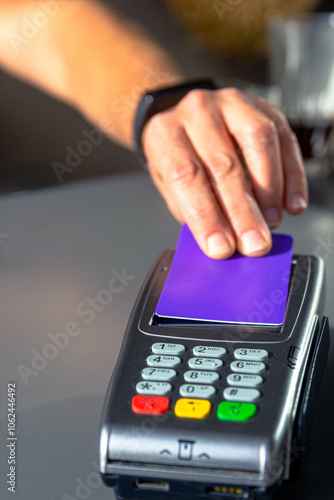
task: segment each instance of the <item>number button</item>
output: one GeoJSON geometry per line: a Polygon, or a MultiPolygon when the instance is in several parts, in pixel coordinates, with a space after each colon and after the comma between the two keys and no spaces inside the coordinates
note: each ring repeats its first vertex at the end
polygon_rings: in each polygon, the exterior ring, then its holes
{"type": "Polygon", "coordinates": [[[199,383],[212,383],[216,382],[219,378],[219,374],[213,371],[204,371],[192,370],[184,373],[184,378],[186,382],[199,383]]]}
{"type": "Polygon", "coordinates": [[[156,343],[152,345],[152,352],[155,354],[163,354],[178,355],[184,352],[185,351],[185,347],[184,346],[180,344],[162,343],[156,343]]]}
{"type": "Polygon", "coordinates": [[[232,371],[237,372],[256,374],[263,372],[265,369],[265,364],[261,362],[243,361],[235,361],[231,363],[231,367],[232,371]]]}
{"type": "Polygon", "coordinates": [[[171,391],[172,387],[170,383],[164,382],[143,382],[143,381],[136,384],[136,391],[138,394],[159,395],[164,395],[169,392],[171,391]]]}
{"type": "Polygon", "coordinates": [[[261,361],[267,359],[268,357],[268,353],[266,350],[262,349],[257,349],[241,348],[234,351],[234,357],[239,360],[261,361]]]}
{"type": "Polygon", "coordinates": [[[185,397],[200,398],[210,398],[214,393],[215,395],[215,390],[214,386],[206,385],[186,384],[182,384],[179,390],[181,396],[185,397]]]}
{"type": "Polygon", "coordinates": [[[261,376],[257,375],[245,374],[235,374],[237,373],[228,375],[227,380],[228,384],[237,386],[250,387],[256,387],[262,384],[263,380],[261,376]]]}
{"type": "Polygon", "coordinates": [[[188,366],[192,369],[200,368],[208,370],[215,370],[222,366],[223,364],[222,360],[211,358],[203,358],[197,357],[195,358],[191,358],[188,362],[188,366]]]}
{"type": "Polygon", "coordinates": [[[154,367],[173,367],[177,366],[181,362],[180,358],[176,356],[172,356],[150,355],[146,360],[148,365],[154,367]]]}
{"type": "Polygon", "coordinates": [[[142,370],[141,374],[143,379],[148,380],[164,381],[168,381],[174,378],[177,374],[175,370],[166,368],[151,368],[147,367],[142,370]]]}
{"type": "Polygon", "coordinates": [[[196,356],[202,356],[206,357],[209,356],[215,358],[219,358],[225,355],[226,353],[226,349],[221,347],[207,346],[197,346],[193,348],[193,354],[196,356]]]}
{"type": "Polygon", "coordinates": [[[239,388],[229,387],[231,388],[226,388],[223,393],[223,397],[228,400],[231,401],[248,402],[252,402],[259,398],[260,396],[260,391],[257,389],[251,389],[239,388]]]}

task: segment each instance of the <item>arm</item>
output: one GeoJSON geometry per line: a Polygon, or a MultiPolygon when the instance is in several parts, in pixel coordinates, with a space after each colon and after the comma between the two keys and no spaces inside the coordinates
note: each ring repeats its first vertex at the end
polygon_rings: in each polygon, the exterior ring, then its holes
{"type": "MultiPolygon", "coordinates": [[[[187,223],[204,252],[215,258],[227,258],[237,250],[247,255],[256,256],[267,254],[271,247],[270,229],[279,225],[284,209],[293,214],[302,213],[307,206],[307,184],[298,144],[283,115],[263,99],[248,97],[235,89],[224,89],[217,91],[195,90],[187,94],[178,105],[151,118],[143,130],[143,144],[152,178],[174,216],[181,222],[187,223]],[[247,170],[247,181],[237,149],[241,151],[247,170]]],[[[167,54],[138,26],[125,20],[95,1],[83,0],[37,2],[33,0],[0,0],[0,64],[15,74],[30,81],[74,106],[108,135],[128,147],[132,147],[132,125],[135,111],[140,95],[144,90],[175,83],[180,79],[180,72],[167,54]],[[46,25],[33,36],[22,37],[22,21],[34,19],[42,4],[55,6],[55,14],[49,15],[46,25]]]]}
{"type": "Polygon", "coordinates": [[[127,21],[101,3],[89,0],[47,0],[43,2],[34,0],[0,0],[0,64],[9,71],[74,106],[91,121],[98,125],[107,134],[127,147],[132,147],[132,123],[139,96],[147,89],[158,86],[172,84],[181,78],[181,73],[168,55],[137,24],[127,21]]]}

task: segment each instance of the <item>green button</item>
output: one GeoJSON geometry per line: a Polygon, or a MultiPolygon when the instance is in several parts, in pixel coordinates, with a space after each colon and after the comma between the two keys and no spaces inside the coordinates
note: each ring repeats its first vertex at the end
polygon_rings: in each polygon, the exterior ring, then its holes
{"type": "Polygon", "coordinates": [[[224,401],[219,404],[217,411],[217,415],[220,420],[235,421],[245,421],[250,419],[254,417],[256,413],[257,409],[256,405],[252,403],[244,403],[224,401]]]}

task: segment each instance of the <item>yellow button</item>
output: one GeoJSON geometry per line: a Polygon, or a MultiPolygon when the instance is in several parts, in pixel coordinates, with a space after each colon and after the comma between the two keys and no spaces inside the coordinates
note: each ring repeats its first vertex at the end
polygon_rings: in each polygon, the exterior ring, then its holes
{"type": "Polygon", "coordinates": [[[191,418],[203,418],[207,416],[210,412],[211,407],[211,403],[209,401],[202,399],[198,399],[182,398],[177,401],[175,407],[175,413],[178,417],[191,418]]]}

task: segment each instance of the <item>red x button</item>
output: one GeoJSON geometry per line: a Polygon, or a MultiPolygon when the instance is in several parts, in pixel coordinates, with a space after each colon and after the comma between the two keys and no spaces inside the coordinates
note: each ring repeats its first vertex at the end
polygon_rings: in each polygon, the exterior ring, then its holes
{"type": "Polygon", "coordinates": [[[132,398],[132,410],[137,413],[144,414],[149,414],[156,415],[166,413],[169,407],[169,399],[165,397],[159,396],[155,396],[137,395],[132,398]]]}

